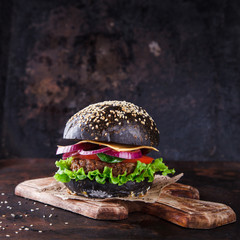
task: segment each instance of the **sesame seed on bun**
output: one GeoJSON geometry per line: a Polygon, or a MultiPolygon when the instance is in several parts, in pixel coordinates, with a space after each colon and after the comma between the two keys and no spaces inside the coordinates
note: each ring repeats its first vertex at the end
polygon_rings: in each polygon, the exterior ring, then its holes
{"type": "Polygon", "coordinates": [[[144,109],[129,102],[123,101],[105,101],[90,105],[76,113],[68,121],[65,128],[63,138],[67,139],[90,140],[94,140],[106,142],[112,142],[121,144],[136,145],[142,145],[156,147],[159,143],[159,132],[153,119],[144,109]]]}

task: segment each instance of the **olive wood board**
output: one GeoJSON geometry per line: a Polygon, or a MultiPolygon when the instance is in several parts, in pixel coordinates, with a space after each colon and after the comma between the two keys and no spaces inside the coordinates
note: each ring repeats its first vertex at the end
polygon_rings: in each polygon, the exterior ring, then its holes
{"type": "Polygon", "coordinates": [[[119,220],[126,219],[131,212],[141,212],[153,215],[178,225],[186,228],[203,229],[210,229],[234,222],[236,221],[236,215],[230,207],[224,204],[199,200],[199,193],[197,189],[187,185],[176,183],[167,186],[163,189],[159,198],[156,203],[135,202],[119,200],[97,201],[86,199],[86,201],[74,200],[72,199],[64,200],[49,193],[39,191],[39,187],[47,187],[52,181],[56,181],[51,177],[43,178],[25,181],[17,185],[15,189],[15,194],[19,196],[37,201],[70,211],[90,218],[102,220],[119,220]]]}

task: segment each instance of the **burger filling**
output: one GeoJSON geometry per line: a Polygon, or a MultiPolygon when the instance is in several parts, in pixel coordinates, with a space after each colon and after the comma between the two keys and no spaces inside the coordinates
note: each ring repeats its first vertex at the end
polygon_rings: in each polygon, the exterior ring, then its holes
{"type": "Polygon", "coordinates": [[[100,171],[98,172],[103,172],[105,167],[111,168],[113,176],[116,177],[125,173],[126,170],[127,174],[128,175],[134,172],[135,168],[136,168],[137,162],[133,163],[127,163],[129,162],[123,163],[118,163],[112,164],[97,160],[85,159],[74,158],[71,162],[71,164],[70,169],[73,171],[77,171],[82,168],[83,168],[84,172],[87,173],[98,169],[100,171]]]}
{"type": "Polygon", "coordinates": [[[80,181],[88,178],[101,184],[105,184],[107,182],[114,184],[122,185],[129,181],[141,182],[145,180],[149,182],[153,182],[155,173],[160,173],[163,175],[172,174],[176,173],[174,169],[169,169],[163,162],[162,158],[154,159],[143,154],[145,150],[141,149],[138,149],[126,151],[117,151],[108,146],[109,147],[93,144],[77,144],[58,148],[57,154],[63,154],[62,159],[56,162],[56,166],[59,168],[54,176],[56,180],[65,183],[72,181],[70,180],[80,181]]]}

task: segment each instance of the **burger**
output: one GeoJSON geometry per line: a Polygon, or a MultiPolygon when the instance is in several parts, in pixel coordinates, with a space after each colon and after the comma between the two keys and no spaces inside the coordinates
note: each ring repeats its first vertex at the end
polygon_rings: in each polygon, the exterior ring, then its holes
{"type": "Polygon", "coordinates": [[[156,173],[164,175],[175,173],[174,169],[169,169],[163,162],[162,158],[155,159],[146,155],[151,151],[159,151],[155,148],[159,145],[159,132],[153,119],[144,109],[129,102],[123,101],[105,101],[89,105],[72,116],[67,122],[64,130],[63,139],[70,141],[75,141],[75,144],[62,146],[58,146],[56,154],[62,154],[62,159],[55,162],[58,169],[54,176],[56,180],[64,183],[71,193],[91,198],[105,198],[135,196],[142,196],[150,189],[156,173]]]}

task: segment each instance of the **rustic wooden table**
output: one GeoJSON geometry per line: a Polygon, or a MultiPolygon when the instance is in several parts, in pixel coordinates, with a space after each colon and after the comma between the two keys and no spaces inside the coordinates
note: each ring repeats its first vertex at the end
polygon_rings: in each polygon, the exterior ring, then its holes
{"type": "MultiPolygon", "coordinates": [[[[0,162],[0,239],[10,238],[11,239],[118,239],[175,239],[179,240],[200,239],[212,239],[216,240],[223,239],[240,239],[240,225],[238,221],[234,223],[211,230],[202,230],[186,229],[182,228],[153,216],[141,213],[134,213],[130,214],[128,219],[119,221],[101,221],[88,218],[66,211],[48,206],[41,203],[15,196],[14,189],[17,184],[25,180],[44,177],[52,176],[55,170],[54,159],[2,159],[0,162]]],[[[184,176],[180,182],[185,184],[192,185],[200,190],[200,199],[224,203],[233,208],[238,217],[240,213],[240,163],[228,162],[168,162],[169,167],[174,167],[178,173],[184,172],[184,176]]]]}

